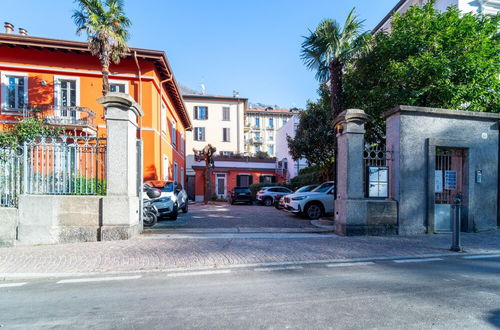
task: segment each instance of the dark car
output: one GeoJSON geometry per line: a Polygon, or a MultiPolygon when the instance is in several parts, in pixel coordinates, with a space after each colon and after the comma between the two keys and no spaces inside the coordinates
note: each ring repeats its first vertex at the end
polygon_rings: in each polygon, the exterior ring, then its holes
{"type": "Polygon", "coordinates": [[[229,201],[233,206],[236,203],[246,203],[249,205],[253,204],[252,203],[252,195],[250,189],[247,187],[236,187],[230,192],[229,201]]]}

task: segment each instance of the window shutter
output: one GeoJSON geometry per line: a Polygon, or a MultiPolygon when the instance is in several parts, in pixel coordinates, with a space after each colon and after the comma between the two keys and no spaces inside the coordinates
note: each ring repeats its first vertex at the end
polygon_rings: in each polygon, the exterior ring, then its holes
{"type": "Polygon", "coordinates": [[[276,176],[272,176],[271,178],[271,182],[274,183],[276,183],[276,176]]]}
{"type": "Polygon", "coordinates": [[[197,107],[195,106],[193,109],[193,117],[194,119],[198,119],[197,107]]]}
{"type": "Polygon", "coordinates": [[[202,131],[202,140],[205,141],[205,128],[203,128],[202,131]]]}
{"type": "Polygon", "coordinates": [[[206,118],[204,119],[208,119],[208,114],[209,110],[208,112],[208,107],[206,107],[206,118]]]}
{"type": "Polygon", "coordinates": [[[249,177],[249,185],[252,185],[253,183],[253,176],[251,175],[247,176],[249,177]]]}
{"type": "Polygon", "coordinates": [[[261,175],[259,178],[259,183],[264,183],[265,181],[265,177],[261,175]]]}
{"type": "Polygon", "coordinates": [[[241,175],[237,175],[237,182],[236,186],[239,186],[237,187],[241,186],[241,175]]]}

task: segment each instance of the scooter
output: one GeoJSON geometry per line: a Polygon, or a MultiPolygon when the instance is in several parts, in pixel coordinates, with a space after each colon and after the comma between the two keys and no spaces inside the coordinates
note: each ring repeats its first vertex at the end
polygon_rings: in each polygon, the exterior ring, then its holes
{"type": "Polygon", "coordinates": [[[143,225],[147,227],[153,226],[157,223],[159,212],[155,205],[153,204],[153,200],[161,196],[161,192],[157,189],[152,188],[148,187],[144,187],[144,190],[149,199],[143,199],[143,225]]]}

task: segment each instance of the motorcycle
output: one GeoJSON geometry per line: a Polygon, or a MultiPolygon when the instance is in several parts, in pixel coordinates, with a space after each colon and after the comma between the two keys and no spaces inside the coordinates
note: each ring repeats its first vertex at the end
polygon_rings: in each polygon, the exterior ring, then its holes
{"type": "Polygon", "coordinates": [[[144,190],[149,199],[143,199],[143,225],[147,227],[153,226],[158,222],[159,211],[153,203],[154,199],[161,197],[161,192],[157,189],[152,188],[144,186],[144,190]]]}

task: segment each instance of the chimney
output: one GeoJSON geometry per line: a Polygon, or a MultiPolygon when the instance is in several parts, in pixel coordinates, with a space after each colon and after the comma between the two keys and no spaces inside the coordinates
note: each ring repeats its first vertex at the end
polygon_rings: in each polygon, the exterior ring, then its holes
{"type": "Polygon", "coordinates": [[[18,30],[20,35],[25,36],[29,35],[28,34],[28,31],[27,30],[23,28],[19,28],[18,30]]]}
{"type": "Polygon", "coordinates": [[[9,34],[13,33],[14,29],[14,25],[10,23],[6,22],[4,22],[5,33],[9,34]]]}

